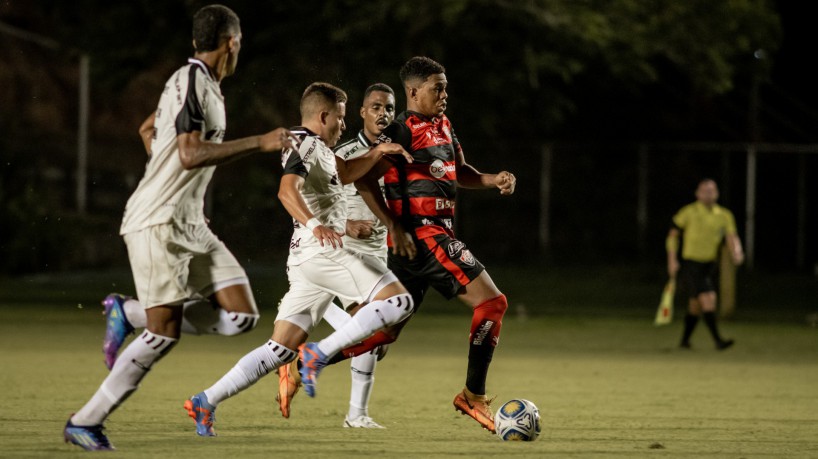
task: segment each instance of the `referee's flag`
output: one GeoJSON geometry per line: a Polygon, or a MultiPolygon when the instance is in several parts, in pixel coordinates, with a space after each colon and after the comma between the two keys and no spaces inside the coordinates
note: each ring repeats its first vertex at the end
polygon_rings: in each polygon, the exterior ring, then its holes
{"type": "Polygon", "coordinates": [[[673,305],[676,283],[674,278],[668,279],[661,296],[660,303],[657,310],[654,324],[657,326],[670,324],[673,317],[673,305]]]}

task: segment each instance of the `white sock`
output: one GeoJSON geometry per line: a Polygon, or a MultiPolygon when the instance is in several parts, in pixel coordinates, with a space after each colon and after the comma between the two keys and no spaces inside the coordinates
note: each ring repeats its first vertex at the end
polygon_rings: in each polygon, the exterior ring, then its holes
{"type": "Polygon", "coordinates": [[[350,314],[345,311],[341,307],[337,306],[333,302],[327,309],[323,317],[326,322],[336,330],[345,324],[351,318],[350,314]]]}
{"type": "Polygon", "coordinates": [[[377,360],[377,356],[370,352],[351,358],[351,385],[350,406],[348,416],[349,419],[354,419],[361,416],[368,416],[368,406],[374,382],[374,372],[377,360]]]}
{"type": "Polygon", "coordinates": [[[108,375],[90,401],[72,417],[72,423],[81,426],[92,426],[102,424],[107,417],[137,389],[140,382],[154,364],[158,361],[177,343],[177,339],[154,334],[146,329],[140,336],[132,341],[123,351],[108,375]]]}
{"type": "Polygon", "coordinates": [[[333,333],[322,340],[318,344],[318,349],[327,356],[331,356],[348,346],[358,342],[384,328],[398,323],[411,315],[413,308],[412,296],[408,294],[399,294],[384,300],[371,302],[363,307],[347,322],[333,333]]]}
{"type": "Polygon", "coordinates": [[[234,367],[212,386],[204,391],[210,404],[215,406],[222,401],[236,394],[252,385],[264,376],[281,366],[290,362],[297,356],[296,352],[281,345],[270,339],[268,342],[250,352],[240,359],[234,367]]]}
{"type": "Polygon", "coordinates": [[[222,309],[205,299],[189,300],[183,304],[183,313],[182,332],[195,335],[206,334],[215,334],[227,336],[232,336],[252,330],[258,321],[259,314],[232,312],[222,309]]]}
{"type": "Polygon", "coordinates": [[[145,308],[135,299],[128,299],[123,305],[124,312],[127,320],[134,328],[138,330],[147,327],[147,317],[145,308]]]}

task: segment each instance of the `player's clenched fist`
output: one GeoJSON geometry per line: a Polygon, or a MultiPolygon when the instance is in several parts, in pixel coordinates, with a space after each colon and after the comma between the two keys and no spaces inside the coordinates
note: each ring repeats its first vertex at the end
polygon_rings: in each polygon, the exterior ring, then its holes
{"type": "Polygon", "coordinates": [[[495,184],[500,191],[501,195],[509,195],[513,194],[516,186],[516,177],[511,173],[506,171],[502,171],[496,175],[495,180],[495,184]]]}

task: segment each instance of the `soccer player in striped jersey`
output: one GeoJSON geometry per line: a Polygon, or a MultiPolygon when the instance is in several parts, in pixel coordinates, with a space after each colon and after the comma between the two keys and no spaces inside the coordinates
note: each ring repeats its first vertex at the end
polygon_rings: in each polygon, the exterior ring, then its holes
{"type": "MultiPolygon", "coordinates": [[[[347,202],[347,214],[346,229],[343,242],[345,248],[386,266],[387,262],[386,228],[374,215],[360,196],[353,183],[344,185],[347,202]]],[[[346,161],[365,155],[377,141],[384,128],[393,121],[395,114],[395,95],[391,87],[382,83],[375,83],[365,90],[360,115],[363,120],[363,127],[356,137],[334,148],[335,155],[346,161]]],[[[349,428],[384,428],[369,416],[368,405],[373,387],[376,363],[385,355],[387,344],[351,358],[351,389],[349,410],[342,426],[349,428]]],[[[276,397],[282,415],[288,419],[290,412],[290,404],[301,384],[296,358],[290,365],[279,367],[279,391],[276,397]]],[[[353,301],[348,301],[341,306],[330,305],[323,317],[334,329],[340,328],[361,305],[353,301]]]]}
{"type": "MultiPolygon", "coordinates": [[[[334,298],[365,305],[323,342],[323,346],[305,346],[303,350],[319,357],[330,355],[373,334],[384,327],[398,323],[410,315],[414,309],[412,297],[385,265],[343,248],[343,237],[347,216],[347,208],[343,185],[352,182],[364,174],[385,155],[404,155],[411,161],[407,152],[397,144],[383,144],[371,147],[365,154],[348,161],[338,158],[331,149],[338,141],[344,129],[347,97],[344,91],[329,83],[312,83],[303,93],[300,106],[302,125],[291,130],[300,142],[298,149],[288,149],[282,154],[283,172],[278,197],[293,219],[294,228],[287,265],[290,288],[280,303],[271,339],[247,354],[215,384],[187,400],[184,406],[195,422],[197,434],[201,436],[214,436],[213,422],[215,410],[219,403],[249,387],[263,377],[295,359],[296,351],[322,317],[334,298]]],[[[315,383],[303,377],[304,390],[309,393],[315,383]]]]}
{"type": "Polygon", "coordinates": [[[120,232],[126,243],[139,301],[113,295],[106,299],[106,361],[111,371],[91,399],[66,422],[64,439],[87,450],[110,450],[114,448],[103,431],[103,421],[135,391],[150,368],[177,344],[186,319],[183,305],[191,300],[204,310],[211,319],[198,323],[210,332],[232,335],[253,329],[258,318],[258,311],[244,270],[224,244],[208,229],[203,212],[203,199],[215,166],[253,152],[274,152],[293,145],[288,129],[279,128],[262,135],[223,142],[226,125],[224,101],[219,85],[222,79],[235,73],[242,37],[238,15],[222,5],[210,5],[199,10],[193,17],[193,36],[194,56],[168,79],[156,111],[139,129],[151,156],[144,176],[128,201],[120,232]],[[117,360],[116,355],[126,336],[137,327],[146,329],[123,350],[117,360]],[[124,308],[131,309],[128,321],[124,308]]]}
{"type": "Polygon", "coordinates": [[[689,340],[700,318],[704,319],[714,341],[716,349],[721,350],[727,349],[734,344],[734,340],[722,338],[718,329],[716,315],[717,296],[714,278],[717,268],[716,262],[722,242],[726,242],[734,265],[740,265],[745,258],[733,215],[729,210],[717,204],[719,194],[716,182],[711,179],[702,179],[698,185],[696,191],[696,201],[683,207],[674,215],[671,228],[666,239],[668,273],[672,279],[678,274],[682,290],[689,298],[680,348],[688,350],[691,346],[689,340]],[[679,239],[681,233],[682,242],[681,264],[678,259],[679,239]]]}
{"type": "MultiPolygon", "coordinates": [[[[389,229],[389,244],[392,248],[388,255],[388,265],[411,293],[417,309],[430,286],[447,298],[457,297],[472,308],[473,314],[469,342],[468,367],[465,386],[455,397],[453,403],[457,410],[472,417],[485,428],[494,433],[494,420],[485,386],[489,365],[498,342],[503,316],[507,308],[507,299],[496,286],[482,264],[476,259],[463,242],[456,239],[453,230],[456,188],[497,189],[503,195],[512,195],[517,181],[507,170],[494,174],[481,173],[466,162],[462,149],[449,120],[444,113],[447,105],[447,80],[443,66],[428,57],[412,57],[399,71],[407,99],[407,108],[382,134],[380,142],[401,144],[412,156],[413,160],[410,164],[397,158],[393,161],[383,161],[356,184],[362,196],[376,215],[389,229]],[[385,182],[385,200],[375,179],[382,176],[385,182]]],[[[329,359],[330,364],[378,346],[394,342],[405,322],[377,333],[360,344],[346,349],[329,359]]],[[[302,352],[301,359],[306,363],[316,359],[302,352]]],[[[302,375],[311,371],[308,364],[302,367],[302,375]]]]}

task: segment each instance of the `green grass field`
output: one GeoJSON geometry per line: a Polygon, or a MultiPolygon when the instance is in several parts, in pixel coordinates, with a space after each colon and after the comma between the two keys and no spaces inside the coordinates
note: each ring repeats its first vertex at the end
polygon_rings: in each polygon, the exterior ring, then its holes
{"type": "MultiPolygon", "coordinates": [[[[274,398],[277,377],[271,376],[219,406],[216,438],[199,438],[181,405],[187,397],[209,386],[249,350],[267,341],[276,311],[265,306],[258,328],[242,337],[188,336],[147,375],[140,388],[105,424],[119,457],[149,458],[226,457],[580,457],[689,457],[693,458],[818,457],[818,330],[800,319],[803,306],[769,308],[764,315],[754,307],[721,325],[725,335],[736,339],[737,345],[724,353],[715,351],[703,326],[694,335],[692,352],[675,349],[682,321],[656,328],[651,324],[660,289],[653,280],[634,282],[633,288],[616,290],[624,274],[619,269],[608,275],[570,273],[564,277],[543,273],[536,291],[524,296],[519,272],[498,272],[495,278],[512,300],[488,380],[489,393],[497,395],[496,405],[515,396],[530,399],[540,408],[544,429],[540,439],[531,443],[503,443],[452,408],[451,400],[464,383],[469,315],[465,307],[432,296],[379,366],[369,414],[388,429],[380,431],[351,430],[340,427],[348,405],[349,367],[344,363],[323,371],[317,399],[298,393],[290,420],[281,419],[274,398]],[[608,297],[597,291],[608,288],[608,297]]],[[[100,292],[130,289],[120,273],[81,273],[74,276],[21,278],[0,283],[0,457],[68,457],[86,453],[62,442],[62,428],[69,414],[80,408],[107,374],[100,351],[104,325],[97,302],[100,292]]],[[[250,273],[260,304],[270,304],[283,287],[272,272],[250,273]]],[[[321,337],[329,330],[321,327],[314,336],[321,337]]]]}

